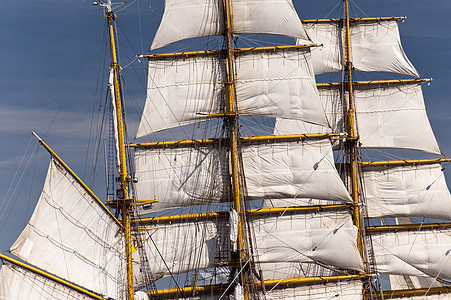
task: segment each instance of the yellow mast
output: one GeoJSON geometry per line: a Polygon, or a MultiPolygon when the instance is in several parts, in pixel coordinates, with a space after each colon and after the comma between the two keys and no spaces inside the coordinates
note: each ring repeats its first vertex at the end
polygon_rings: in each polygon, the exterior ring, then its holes
{"type": "Polygon", "coordinates": [[[352,65],[351,55],[350,32],[349,4],[349,0],[345,0],[345,55],[347,79],[348,102],[347,107],[347,136],[350,157],[349,158],[351,183],[351,195],[355,205],[353,211],[353,217],[354,223],[358,229],[357,245],[363,262],[365,263],[365,258],[363,244],[363,228],[361,221],[359,202],[358,170],[358,163],[357,144],[358,136],[356,135],[355,124],[355,108],[353,92],[352,65]]]}
{"type": "Polygon", "coordinates": [[[245,218],[244,203],[240,191],[239,161],[238,160],[238,132],[237,119],[238,115],[236,110],[235,99],[234,72],[234,51],[232,47],[232,30],[231,26],[232,22],[231,9],[229,0],[224,0],[224,11],[225,33],[227,48],[227,62],[228,66],[227,71],[227,107],[229,131],[229,140],[232,174],[232,194],[234,206],[238,216],[238,250],[237,265],[240,276],[239,275],[240,281],[244,291],[244,299],[249,300],[249,287],[247,281],[247,265],[249,257],[246,246],[245,223],[245,218]]]}
{"type": "Polygon", "coordinates": [[[128,184],[127,167],[124,132],[124,126],[122,116],[122,99],[119,82],[119,66],[117,60],[113,22],[116,17],[112,10],[111,1],[109,0],[106,4],[100,4],[107,9],[105,16],[108,21],[110,45],[111,62],[111,66],[114,76],[113,80],[117,122],[118,145],[119,151],[120,174],[119,183],[120,187],[117,194],[117,203],[121,210],[122,216],[122,224],[124,228],[126,254],[127,276],[127,294],[129,300],[133,300],[134,298],[132,259],[131,231],[130,220],[130,204],[128,184]]]}

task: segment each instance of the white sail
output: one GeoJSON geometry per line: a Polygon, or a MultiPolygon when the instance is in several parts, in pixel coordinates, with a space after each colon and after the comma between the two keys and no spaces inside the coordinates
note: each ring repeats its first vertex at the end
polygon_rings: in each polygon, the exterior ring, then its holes
{"type": "Polygon", "coordinates": [[[144,149],[139,148],[135,149],[135,173],[138,180],[136,184],[136,194],[138,199],[155,200],[160,201],[152,206],[152,212],[168,208],[202,204],[207,204],[213,202],[220,202],[226,199],[229,180],[228,161],[226,148],[222,148],[218,145],[212,145],[193,148],[144,149]]]}
{"type": "MultiPolygon", "coordinates": [[[[144,248],[150,268],[153,277],[170,274],[176,274],[185,273],[194,270],[204,269],[214,267],[214,264],[220,262],[216,259],[220,250],[227,251],[228,248],[224,249],[228,244],[227,233],[222,236],[219,235],[220,230],[217,226],[227,226],[225,222],[221,222],[213,220],[202,222],[188,222],[169,224],[160,224],[144,226],[148,231],[143,239],[145,241],[144,248]]],[[[141,278],[138,270],[140,265],[136,265],[134,274],[137,278],[141,278]]],[[[139,261],[138,252],[135,252],[135,260],[139,261]]]]}
{"type": "MultiPolygon", "coordinates": [[[[397,21],[395,20],[378,20],[376,21],[371,21],[351,22],[350,32],[351,54],[351,60],[355,69],[361,71],[388,72],[401,74],[416,77],[420,77],[418,73],[405,54],[402,48],[397,21]]],[[[344,63],[344,41],[345,33],[342,23],[319,23],[304,23],[304,26],[309,36],[314,43],[322,46],[315,48],[312,52],[313,63],[315,74],[320,74],[330,72],[339,72],[343,70],[344,63]]]]}
{"type": "Polygon", "coordinates": [[[364,148],[380,147],[389,148],[400,148],[415,149],[438,154],[442,154],[441,153],[429,122],[426,112],[420,83],[415,84],[400,85],[384,85],[376,87],[371,86],[367,87],[360,87],[355,89],[355,102],[356,108],[358,133],[360,137],[359,141],[364,148]]]}
{"type": "Polygon", "coordinates": [[[438,287],[442,286],[434,278],[430,277],[406,276],[400,275],[389,275],[390,287],[391,290],[408,289],[414,289],[425,288],[427,289],[431,287],[438,287]]]}
{"type": "MultiPolygon", "coordinates": [[[[193,0],[189,1],[175,0],[167,0],[162,21],[152,43],[151,49],[155,49],[185,39],[191,38],[224,34],[223,1],[217,0],[193,0]]],[[[231,0],[232,25],[232,33],[252,33],[274,34],[290,36],[308,40],[307,35],[294,8],[291,0],[274,0],[270,1],[250,0],[231,0]]]]}
{"type": "Polygon", "coordinates": [[[332,149],[329,139],[317,139],[302,141],[273,143],[249,145],[242,147],[243,165],[248,196],[252,199],[273,198],[310,198],[350,202],[351,199],[335,168],[332,149]]]}
{"type": "Polygon", "coordinates": [[[377,272],[398,275],[421,276],[429,276],[434,278],[451,279],[451,229],[438,229],[434,230],[404,231],[392,232],[371,233],[373,244],[373,251],[377,265],[377,272]]]}
{"type": "Polygon", "coordinates": [[[346,131],[343,117],[344,113],[343,101],[341,97],[342,89],[332,88],[319,88],[318,91],[320,97],[320,101],[326,115],[328,123],[327,126],[309,123],[299,120],[294,120],[278,118],[277,117],[274,129],[274,134],[282,135],[289,134],[312,133],[329,133],[333,132],[337,133],[346,131]]]}
{"type": "MultiPolygon", "coordinates": [[[[296,50],[255,53],[248,53],[240,55],[236,58],[236,96],[238,113],[242,115],[286,118],[299,120],[324,126],[328,125],[315,85],[315,80],[310,61],[310,49],[297,49],[296,50]]],[[[160,130],[202,121],[212,118],[211,114],[223,113],[225,109],[225,72],[226,62],[218,57],[206,56],[168,60],[149,60],[148,85],[147,99],[136,137],[144,136],[160,130]]]]}
{"type": "Polygon", "coordinates": [[[335,283],[318,284],[283,288],[270,289],[264,296],[264,299],[269,300],[277,300],[281,299],[290,300],[328,300],[332,299],[355,300],[361,300],[363,296],[362,281],[342,281],[335,283]]]}
{"type": "Polygon", "coordinates": [[[177,59],[171,60],[149,60],[148,77],[147,98],[139,127],[137,133],[137,137],[144,136],[165,129],[193,123],[205,120],[212,117],[205,116],[208,114],[224,112],[225,106],[223,98],[225,77],[225,61],[215,57],[201,56],[201,57],[177,59]]]}
{"type": "Polygon", "coordinates": [[[337,204],[336,201],[330,200],[325,200],[309,198],[298,198],[294,197],[296,198],[274,199],[264,199],[262,202],[262,208],[267,208],[286,207],[303,206],[307,206],[328,205],[337,204]]]}
{"type": "MultiPolygon", "coordinates": [[[[267,270],[265,264],[294,262],[299,263],[304,262],[311,263],[317,261],[337,267],[360,270],[363,268],[357,248],[355,240],[357,232],[348,213],[339,213],[315,214],[303,214],[291,216],[271,217],[253,217],[251,224],[255,235],[257,254],[254,259],[261,265],[263,270],[267,270]],[[333,251],[334,255],[330,255],[333,251]]],[[[178,274],[196,270],[214,267],[219,261],[218,253],[229,251],[229,237],[230,225],[224,220],[211,220],[200,222],[186,222],[170,224],[158,224],[146,226],[146,232],[144,247],[153,277],[169,274],[178,274]]],[[[136,277],[140,279],[139,272],[135,272],[136,277]]],[[[140,268],[137,264],[136,271],[140,268]]]]}
{"type": "Polygon", "coordinates": [[[278,262],[276,263],[259,263],[256,268],[257,272],[262,271],[263,280],[270,279],[297,278],[305,277],[328,276],[332,276],[338,274],[330,269],[321,266],[314,262],[278,262]]]}
{"type": "MultiPolygon", "coordinates": [[[[414,149],[439,154],[441,153],[427,116],[420,83],[402,84],[359,86],[354,87],[354,95],[359,142],[363,148],[393,148],[414,149]]],[[[345,132],[345,114],[343,110],[341,97],[342,91],[341,87],[320,87],[319,92],[322,104],[331,127],[334,132],[345,132]]],[[[299,121],[276,119],[275,132],[282,134],[309,133],[326,133],[329,129],[322,127],[314,127],[299,121]],[[304,129],[309,131],[299,131],[304,129]]]]}
{"type": "MultiPolygon", "coordinates": [[[[307,197],[345,202],[351,202],[350,197],[335,168],[329,139],[320,139],[316,140],[248,145],[242,145],[243,166],[248,194],[250,199],[307,197]]],[[[160,200],[153,205],[152,212],[168,208],[212,203],[226,200],[229,179],[228,162],[226,155],[226,149],[220,148],[218,144],[193,148],[143,149],[138,147],[135,152],[135,164],[137,181],[136,192],[139,199],[160,200]]]]}
{"type": "Polygon", "coordinates": [[[72,176],[60,166],[53,159],[50,164],[47,176],[41,196],[33,214],[27,226],[10,249],[14,255],[49,272],[100,294],[115,298],[123,297],[120,293],[125,275],[124,262],[125,251],[122,233],[119,227],[113,220],[72,176]]]}
{"type": "Polygon", "coordinates": [[[255,261],[262,264],[266,263],[283,262],[318,262],[340,268],[351,269],[363,271],[363,264],[360,257],[356,242],[357,236],[357,229],[352,223],[351,215],[346,211],[341,212],[330,212],[299,214],[293,215],[258,217],[260,218],[252,218],[251,224],[251,228],[255,236],[255,261]]]}
{"type": "Polygon", "coordinates": [[[31,272],[16,266],[8,264],[3,264],[0,270],[0,300],[20,300],[24,299],[31,300],[39,300],[43,299],[50,300],[59,300],[63,299],[68,300],[91,300],[92,298],[60,284],[35,274],[31,272]]]}
{"type": "Polygon", "coordinates": [[[369,167],[363,169],[363,187],[368,209],[368,216],[377,218],[391,216],[424,217],[451,220],[451,196],[447,187],[441,165],[439,163],[430,165],[382,167],[369,167]]]}
{"type": "Polygon", "coordinates": [[[255,116],[276,117],[288,119],[295,119],[323,126],[329,126],[317,91],[315,77],[312,67],[310,48],[285,51],[265,52],[239,55],[236,60],[236,94],[239,113],[243,115],[255,116]]]}

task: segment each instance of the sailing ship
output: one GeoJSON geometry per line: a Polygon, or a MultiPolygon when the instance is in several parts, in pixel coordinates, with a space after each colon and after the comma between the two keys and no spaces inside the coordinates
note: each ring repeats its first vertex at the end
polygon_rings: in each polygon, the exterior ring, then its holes
{"type": "Polygon", "coordinates": [[[451,160],[446,158],[418,159],[395,158],[396,152],[384,151],[385,160],[368,159],[371,149],[413,149],[412,153],[441,154],[426,115],[421,88],[424,82],[403,51],[398,30],[399,17],[349,18],[348,0],[344,0],[344,18],[300,21],[291,0],[254,1],[232,0],[202,2],[172,0],[165,3],[165,11],[151,48],[156,49],[185,39],[217,35],[225,38],[220,49],[140,55],[148,60],[147,97],[137,136],[146,137],[174,128],[190,138],[130,143],[126,142],[126,126],[114,27],[115,16],[112,1],[96,3],[104,8],[109,28],[111,61],[109,81],[115,154],[117,161],[116,195],[104,204],[91,190],[36,133],[37,140],[52,155],[43,190],[31,219],[10,250],[11,255],[0,254],[3,263],[0,273],[0,299],[149,299],[448,299],[451,293],[450,226],[451,197],[447,189],[441,164],[451,160]],[[286,46],[240,47],[238,37],[248,34],[270,34],[296,38],[297,42],[286,46]],[[411,79],[358,81],[353,78],[365,72],[392,72],[411,79]],[[317,83],[315,76],[331,72],[341,74],[343,81],[317,83]],[[244,135],[250,125],[257,125],[259,134],[244,135]],[[383,276],[389,276],[390,286],[381,283],[383,276]]]}

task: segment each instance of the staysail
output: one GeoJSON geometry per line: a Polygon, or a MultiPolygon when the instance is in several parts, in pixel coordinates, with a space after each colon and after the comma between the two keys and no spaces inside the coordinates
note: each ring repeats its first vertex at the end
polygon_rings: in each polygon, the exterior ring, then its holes
{"type": "Polygon", "coordinates": [[[119,226],[112,218],[72,176],[56,160],[52,159],[41,196],[34,212],[27,226],[10,249],[14,255],[51,273],[83,287],[109,297],[118,298],[122,297],[124,274],[124,249],[122,232],[119,226]]]}

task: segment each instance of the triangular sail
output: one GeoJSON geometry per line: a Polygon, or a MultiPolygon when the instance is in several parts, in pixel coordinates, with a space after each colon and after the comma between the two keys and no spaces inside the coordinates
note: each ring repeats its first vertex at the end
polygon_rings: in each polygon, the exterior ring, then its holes
{"type": "MultiPolygon", "coordinates": [[[[224,34],[224,22],[223,1],[219,0],[192,0],[188,1],[178,0],[165,1],[165,9],[162,21],[152,43],[151,49],[155,49],[184,39],[224,34]]],[[[247,33],[251,34],[258,33],[284,35],[309,40],[294,8],[291,0],[274,0],[270,1],[252,0],[231,0],[232,22],[231,26],[233,33],[247,33]]]]}
{"type": "Polygon", "coordinates": [[[3,264],[0,270],[0,299],[5,300],[33,299],[59,300],[63,299],[70,300],[92,300],[92,298],[60,284],[45,278],[26,270],[16,266],[8,264],[3,264]]]}
{"type": "Polygon", "coordinates": [[[124,247],[120,227],[71,175],[52,158],[41,196],[34,212],[28,224],[11,248],[11,252],[20,258],[49,272],[88,289],[109,297],[118,298],[122,297],[124,273],[124,247]]]}

